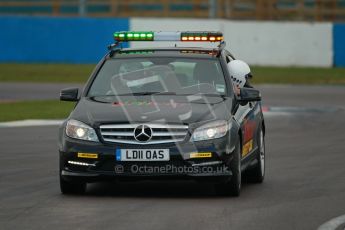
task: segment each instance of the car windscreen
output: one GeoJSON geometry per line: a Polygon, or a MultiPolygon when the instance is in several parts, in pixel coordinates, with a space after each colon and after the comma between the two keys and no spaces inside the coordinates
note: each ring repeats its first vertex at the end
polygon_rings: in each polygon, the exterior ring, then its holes
{"type": "Polygon", "coordinates": [[[225,95],[226,91],[226,85],[223,72],[220,63],[218,59],[177,58],[159,57],[147,57],[143,58],[124,58],[108,59],[99,71],[90,88],[88,94],[89,97],[100,96],[147,94],[146,95],[160,93],[182,95],[198,94],[217,95],[225,95]]]}

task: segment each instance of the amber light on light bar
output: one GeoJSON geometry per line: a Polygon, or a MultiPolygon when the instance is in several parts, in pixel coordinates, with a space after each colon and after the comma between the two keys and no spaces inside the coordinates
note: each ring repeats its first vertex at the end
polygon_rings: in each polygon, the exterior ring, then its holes
{"type": "Polygon", "coordinates": [[[223,34],[220,32],[207,32],[209,31],[201,32],[196,32],[192,31],[190,32],[181,32],[181,41],[198,41],[213,42],[222,41],[223,39],[223,34]]]}
{"type": "Polygon", "coordinates": [[[181,38],[181,41],[208,41],[212,42],[221,41],[223,40],[223,36],[215,36],[217,37],[213,36],[208,37],[192,36],[185,36],[181,38]]]}

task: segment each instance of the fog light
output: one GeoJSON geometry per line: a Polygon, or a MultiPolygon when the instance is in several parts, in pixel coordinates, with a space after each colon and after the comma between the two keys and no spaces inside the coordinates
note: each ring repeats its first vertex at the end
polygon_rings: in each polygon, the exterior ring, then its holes
{"type": "Polygon", "coordinates": [[[72,161],[68,161],[69,164],[83,166],[95,166],[95,164],[91,164],[83,162],[72,161]]]}

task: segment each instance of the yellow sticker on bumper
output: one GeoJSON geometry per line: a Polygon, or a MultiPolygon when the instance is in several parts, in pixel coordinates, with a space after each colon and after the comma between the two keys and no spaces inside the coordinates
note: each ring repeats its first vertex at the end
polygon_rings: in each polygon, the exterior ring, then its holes
{"type": "Polygon", "coordinates": [[[78,153],[78,158],[88,158],[97,159],[98,158],[98,154],[96,153],[78,153]]]}
{"type": "Polygon", "coordinates": [[[199,152],[197,153],[190,153],[190,158],[208,158],[212,157],[212,153],[210,152],[199,152]]]}
{"type": "Polygon", "coordinates": [[[246,143],[243,147],[242,154],[242,156],[246,156],[253,148],[253,139],[252,139],[246,143]]]}

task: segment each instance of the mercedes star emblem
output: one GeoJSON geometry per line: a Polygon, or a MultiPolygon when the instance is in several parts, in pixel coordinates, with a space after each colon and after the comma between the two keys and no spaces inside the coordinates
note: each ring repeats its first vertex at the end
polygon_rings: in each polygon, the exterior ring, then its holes
{"type": "Polygon", "coordinates": [[[139,142],[148,142],[152,137],[152,130],[149,126],[145,125],[140,125],[136,127],[134,131],[134,138],[139,142]]]}

